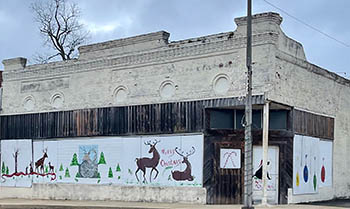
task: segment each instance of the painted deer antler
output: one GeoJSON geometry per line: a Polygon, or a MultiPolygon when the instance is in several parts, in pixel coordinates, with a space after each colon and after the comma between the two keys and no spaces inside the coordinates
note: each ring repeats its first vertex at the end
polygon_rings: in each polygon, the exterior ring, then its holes
{"type": "Polygon", "coordinates": [[[156,144],[160,142],[160,140],[154,139],[154,141],[152,145],[155,146],[156,144]]]}
{"type": "Polygon", "coordinates": [[[145,145],[154,146],[158,143],[160,142],[160,140],[154,139],[153,143],[152,140],[150,140],[146,142],[144,142],[145,145]]]}
{"type": "Polygon", "coordinates": [[[180,150],[181,152],[181,153],[178,151],[178,147],[175,147],[175,152],[182,157],[184,157],[183,152],[184,154],[184,152],[180,150]]]}
{"type": "Polygon", "coordinates": [[[151,145],[151,140],[150,140],[146,142],[143,143],[146,145],[151,145]]]}
{"type": "Polygon", "coordinates": [[[185,156],[184,153],[186,152],[182,151],[180,150],[182,149],[179,149],[181,152],[181,154],[178,150],[178,147],[175,148],[175,152],[180,155],[180,156],[185,157],[187,158],[195,153],[195,149],[192,145],[192,149],[188,152],[187,151],[185,156]]]}

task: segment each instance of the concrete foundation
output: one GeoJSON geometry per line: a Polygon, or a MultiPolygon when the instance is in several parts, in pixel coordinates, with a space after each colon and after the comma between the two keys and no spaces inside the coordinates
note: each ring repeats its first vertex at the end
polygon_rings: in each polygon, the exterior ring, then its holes
{"type": "Polygon", "coordinates": [[[107,200],[133,202],[153,202],[176,203],[181,203],[206,204],[206,189],[198,187],[197,188],[191,187],[157,187],[135,186],[96,185],[80,184],[36,184],[34,183],[31,188],[7,187],[0,187],[0,199],[12,198],[35,199],[60,200],[107,200]]]}

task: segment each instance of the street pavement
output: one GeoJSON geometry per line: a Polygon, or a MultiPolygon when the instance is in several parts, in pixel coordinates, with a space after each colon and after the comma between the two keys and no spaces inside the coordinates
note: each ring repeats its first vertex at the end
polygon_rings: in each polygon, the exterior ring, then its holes
{"type": "MultiPolygon", "coordinates": [[[[70,208],[83,209],[113,209],[111,208],[120,209],[220,209],[241,209],[242,205],[207,205],[191,204],[169,203],[156,203],[134,202],[101,201],[82,201],[60,200],[39,200],[17,199],[0,199],[0,209],[66,209],[70,208]]],[[[257,209],[263,209],[267,208],[276,209],[329,209],[350,208],[350,200],[345,200],[337,202],[334,201],[317,203],[313,204],[304,204],[282,205],[269,205],[267,206],[257,205],[253,206],[257,209]]]]}

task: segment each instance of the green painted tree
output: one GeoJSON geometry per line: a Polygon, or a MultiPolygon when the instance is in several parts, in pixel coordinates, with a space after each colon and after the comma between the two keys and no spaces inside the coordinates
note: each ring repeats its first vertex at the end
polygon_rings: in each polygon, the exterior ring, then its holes
{"type": "Polygon", "coordinates": [[[104,154],[105,153],[101,152],[100,157],[98,164],[100,165],[101,164],[106,164],[105,157],[104,158],[104,154]]]}
{"type": "Polygon", "coordinates": [[[6,167],[6,173],[8,176],[9,173],[9,169],[7,165],[6,167]]]}
{"type": "Polygon", "coordinates": [[[66,178],[70,178],[70,175],[69,170],[70,169],[66,168],[65,175],[66,178]]]}
{"type": "Polygon", "coordinates": [[[77,154],[75,153],[74,152],[73,156],[70,166],[78,166],[79,164],[77,158],[77,154]]]}
{"type": "Polygon", "coordinates": [[[77,178],[81,178],[81,176],[79,172],[77,172],[75,177],[77,178]]]}
{"type": "Polygon", "coordinates": [[[113,173],[111,168],[110,166],[108,174],[108,178],[113,178],[113,173]]]}
{"type": "Polygon", "coordinates": [[[118,163],[116,168],[116,172],[120,172],[121,170],[119,163],[118,163]]]}
{"type": "Polygon", "coordinates": [[[6,171],[6,167],[4,161],[2,163],[2,169],[1,170],[3,171],[1,171],[4,175],[6,171]]]}
{"type": "Polygon", "coordinates": [[[48,166],[45,166],[45,173],[48,173],[48,166]]]}
{"type": "Polygon", "coordinates": [[[59,170],[60,171],[64,171],[63,165],[61,163],[59,170]]]}

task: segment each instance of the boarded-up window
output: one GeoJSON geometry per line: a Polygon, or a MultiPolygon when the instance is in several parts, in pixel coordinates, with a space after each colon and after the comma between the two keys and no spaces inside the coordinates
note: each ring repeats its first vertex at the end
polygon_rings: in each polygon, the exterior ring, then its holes
{"type": "Polygon", "coordinates": [[[287,116],[288,111],[286,110],[270,110],[269,117],[269,128],[270,130],[277,129],[287,129],[287,116]]]}
{"type": "MultiPolygon", "coordinates": [[[[262,117],[261,110],[253,110],[252,115],[252,128],[255,129],[261,129],[262,127],[262,117]]],[[[245,111],[243,110],[236,110],[236,129],[242,129],[244,128],[243,125],[245,123],[245,119],[244,117],[245,111]]]]}
{"type": "Polygon", "coordinates": [[[234,111],[232,110],[221,110],[218,109],[214,110],[210,110],[210,128],[213,129],[234,129],[234,111]]]}

